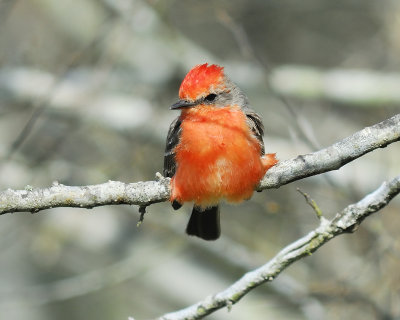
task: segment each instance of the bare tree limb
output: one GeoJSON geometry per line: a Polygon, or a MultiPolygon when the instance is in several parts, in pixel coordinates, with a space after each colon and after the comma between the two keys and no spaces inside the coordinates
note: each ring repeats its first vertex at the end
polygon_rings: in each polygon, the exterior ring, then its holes
{"type": "Polygon", "coordinates": [[[358,202],[347,207],[330,221],[322,217],[319,227],[313,231],[284,248],[273,258],[269,262],[255,270],[249,272],[225,290],[209,297],[193,305],[181,310],[161,316],[158,320],[200,319],[213,312],[224,307],[230,308],[252,289],[264,283],[273,281],[281,272],[294,262],[299,259],[310,255],[331,239],[341,234],[349,232],[354,232],[359,224],[368,216],[386,206],[396,195],[400,193],[400,175],[390,181],[385,182],[376,190],[358,202]]]}
{"type": "MultiPolygon", "coordinates": [[[[36,189],[28,186],[23,190],[6,190],[0,193],[0,214],[16,212],[36,212],[55,207],[70,207],[91,208],[104,205],[123,204],[137,205],[144,207],[154,203],[166,201],[169,197],[169,179],[158,176],[158,180],[125,184],[127,183],[112,181],[103,184],[84,186],[67,186],[55,183],[50,188],[36,189]]],[[[259,189],[277,188],[281,186],[300,179],[337,169],[361,156],[378,148],[382,148],[392,143],[400,140],[400,113],[391,118],[372,126],[366,128],[326,148],[316,152],[299,156],[293,159],[279,162],[276,166],[270,169],[259,185],[259,189]]]]}
{"type": "Polygon", "coordinates": [[[158,181],[152,181],[133,183],[126,183],[115,181],[109,181],[103,184],[84,186],[67,186],[54,182],[52,187],[41,189],[34,189],[30,186],[26,186],[25,190],[13,190],[9,189],[0,193],[0,214],[16,212],[28,212],[35,213],[42,210],[57,207],[74,207],[91,209],[98,206],[122,204],[130,204],[144,206],[167,200],[170,192],[169,183],[169,179],[162,178],[158,181]]]}
{"type": "Polygon", "coordinates": [[[290,160],[280,162],[275,166],[270,169],[262,180],[259,187],[261,189],[277,188],[288,183],[307,177],[338,169],[350,162],[378,148],[383,148],[392,143],[400,140],[400,113],[390,118],[372,126],[367,127],[340,141],[324,149],[308,154],[299,156],[290,160]]]}

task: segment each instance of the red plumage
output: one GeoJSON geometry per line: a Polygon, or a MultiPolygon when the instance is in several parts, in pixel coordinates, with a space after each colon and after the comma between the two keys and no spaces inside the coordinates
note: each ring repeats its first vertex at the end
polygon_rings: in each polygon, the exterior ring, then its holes
{"type": "Polygon", "coordinates": [[[249,199],[257,185],[268,169],[277,163],[275,154],[264,154],[263,129],[261,119],[247,104],[247,99],[237,86],[224,75],[223,68],[215,65],[202,64],[195,67],[187,74],[182,83],[179,91],[180,101],[173,105],[172,109],[181,109],[181,115],[172,124],[168,134],[164,168],[164,174],[171,177],[171,201],[176,209],[185,202],[194,202],[194,209],[187,230],[189,234],[198,236],[207,240],[212,240],[219,237],[219,218],[218,203],[223,200],[236,203],[249,199]],[[204,215],[210,216],[205,219],[204,215]]]}
{"type": "Polygon", "coordinates": [[[207,63],[195,66],[194,68],[190,70],[183,80],[179,90],[179,97],[182,99],[189,99],[194,100],[212,90],[217,90],[218,86],[223,86],[222,80],[224,76],[223,71],[223,67],[215,65],[209,65],[207,63]]]}

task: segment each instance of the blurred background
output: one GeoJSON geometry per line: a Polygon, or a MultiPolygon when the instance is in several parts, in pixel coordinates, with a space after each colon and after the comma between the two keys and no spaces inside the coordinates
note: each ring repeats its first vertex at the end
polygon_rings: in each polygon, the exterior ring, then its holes
{"type": "MultiPolygon", "coordinates": [[[[169,124],[178,114],[168,108],[177,99],[180,82],[191,67],[204,62],[223,64],[227,74],[246,92],[254,109],[262,115],[266,129],[265,143],[267,152],[276,152],[279,159],[284,160],[328,146],[365,127],[380,122],[400,111],[400,1],[390,0],[221,1],[91,0],[54,1],[50,0],[0,0],[0,189],[48,187],[55,181],[68,185],[88,185],[114,180],[129,182],[153,180],[157,171],[162,172],[164,144],[169,124]]],[[[395,144],[371,153],[337,171],[255,194],[252,200],[238,206],[225,205],[222,209],[223,238],[213,243],[186,237],[184,230],[191,209],[189,204],[175,213],[167,202],[150,206],[143,224],[137,228],[138,208],[133,206],[111,206],[86,210],[59,208],[32,215],[27,213],[8,214],[0,217],[0,319],[55,319],[148,319],[185,307],[225,288],[247,271],[266,262],[282,248],[317,227],[318,219],[295,188],[300,188],[314,199],[328,218],[375,189],[384,181],[399,174],[400,146],[395,144]]],[[[366,220],[355,233],[336,238],[311,256],[296,263],[274,281],[251,292],[228,312],[225,308],[211,315],[208,319],[400,319],[400,201],[396,198],[388,207],[366,220]]]]}

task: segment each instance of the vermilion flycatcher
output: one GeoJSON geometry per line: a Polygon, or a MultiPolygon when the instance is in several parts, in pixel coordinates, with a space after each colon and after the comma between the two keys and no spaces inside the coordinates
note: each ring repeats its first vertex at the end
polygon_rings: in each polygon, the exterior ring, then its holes
{"type": "Polygon", "coordinates": [[[171,195],[170,200],[174,209],[179,209],[184,202],[194,202],[194,206],[186,231],[189,235],[194,235],[206,240],[216,240],[220,235],[219,210],[218,204],[222,200],[237,203],[250,198],[254,190],[268,169],[277,163],[275,154],[264,154],[263,133],[264,129],[260,116],[248,106],[248,100],[244,93],[225,75],[222,67],[205,63],[194,67],[186,76],[179,89],[179,100],[171,106],[171,110],[180,109],[182,113],[171,124],[167,137],[164,161],[164,176],[171,177],[171,195]]]}

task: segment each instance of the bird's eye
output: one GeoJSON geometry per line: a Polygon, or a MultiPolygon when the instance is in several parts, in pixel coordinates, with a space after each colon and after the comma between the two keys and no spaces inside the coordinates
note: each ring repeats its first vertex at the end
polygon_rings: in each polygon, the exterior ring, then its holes
{"type": "Polygon", "coordinates": [[[205,101],[210,102],[214,101],[217,95],[215,94],[211,94],[207,95],[204,99],[205,101]]]}

